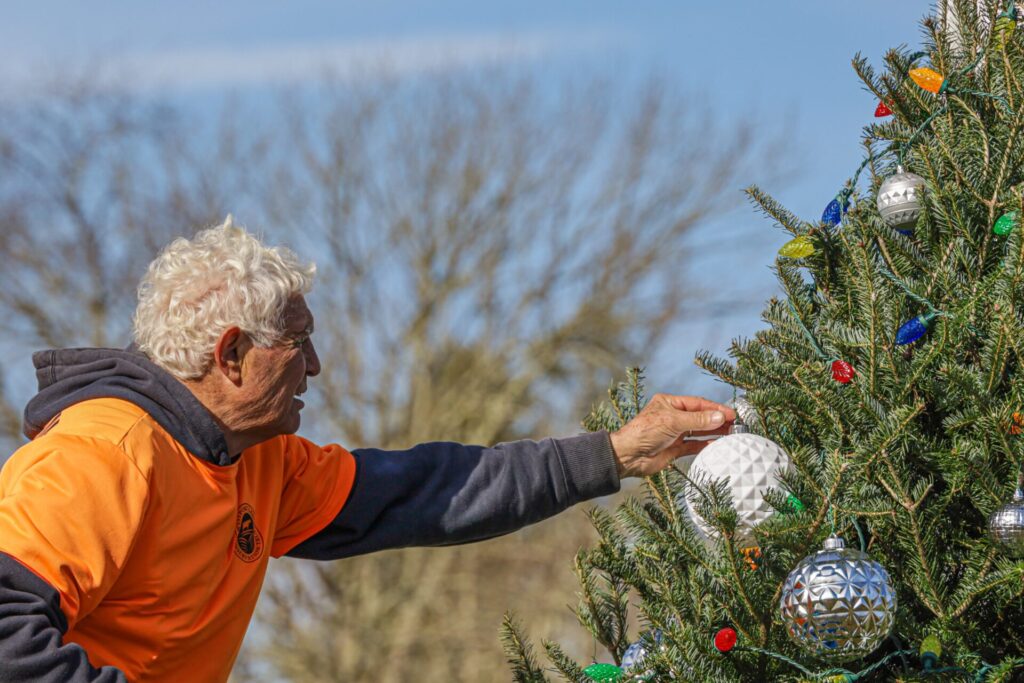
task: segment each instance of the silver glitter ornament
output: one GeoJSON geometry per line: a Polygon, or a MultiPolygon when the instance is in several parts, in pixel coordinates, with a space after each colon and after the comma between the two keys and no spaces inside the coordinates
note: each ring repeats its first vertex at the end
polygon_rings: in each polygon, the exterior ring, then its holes
{"type": "Polygon", "coordinates": [[[902,166],[897,166],[897,173],[884,181],[880,187],[877,198],[877,207],[882,217],[889,226],[905,234],[911,233],[923,208],[921,192],[925,184],[925,180],[921,176],[905,171],[902,166]]]}
{"type": "Polygon", "coordinates": [[[1018,486],[1011,502],[1000,507],[991,515],[988,521],[988,532],[991,539],[1007,556],[1014,558],[1024,557],[1024,488],[1018,486]]]}
{"type": "Polygon", "coordinates": [[[866,656],[876,649],[893,628],[896,609],[896,595],[890,578],[884,567],[859,550],[845,547],[844,540],[831,535],[824,543],[824,549],[804,558],[788,576],[784,585],[780,605],[781,616],[791,640],[810,654],[825,661],[838,663],[866,656]]]}
{"type": "MultiPolygon", "coordinates": [[[[653,669],[644,669],[644,661],[648,655],[648,647],[642,639],[631,644],[623,654],[621,668],[624,674],[623,681],[651,681],[655,673],[653,669]]],[[[652,635],[654,644],[661,649],[665,649],[661,630],[655,630],[652,635]]]]}

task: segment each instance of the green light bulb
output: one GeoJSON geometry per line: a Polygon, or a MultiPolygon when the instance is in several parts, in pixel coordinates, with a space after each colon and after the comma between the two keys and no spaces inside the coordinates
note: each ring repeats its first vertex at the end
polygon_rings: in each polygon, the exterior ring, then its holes
{"type": "Polygon", "coordinates": [[[612,664],[602,663],[597,663],[587,667],[583,673],[592,680],[599,683],[613,683],[621,680],[622,676],[622,671],[619,667],[612,664]]]}
{"type": "Polygon", "coordinates": [[[993,232],[997,235],[1004,236],[1009,234],[1016,226],[1018,222],[1018,211],[1011,211],[1004,214],[998,218],[993,227],[993,232]]]}

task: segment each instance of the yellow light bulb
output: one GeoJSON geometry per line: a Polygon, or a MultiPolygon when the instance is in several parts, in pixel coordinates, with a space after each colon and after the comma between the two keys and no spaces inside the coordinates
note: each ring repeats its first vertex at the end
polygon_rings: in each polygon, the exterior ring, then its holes
{"type": "Polygon", "coordinates": [[[1000,47],[1006,48],[1006,43],[1011,39],[1016,26],[1015,21],[1008,16],[1002,15],[996,19],[994,26],[994,32],[998,39],[1000,47]]]}
{"type": "Polygon", "coordinates": [[[923,89],[933,93],[939,92],[945,80],[943,76],[937,72],[931,69],[922,67],[910,71],[909,75],[916,84],[923,89]]]}
{"type": "Polygon", "coordinates": [[[813,243],[809,237],[805,235],[801,235],[788,242],[780,248],[778,253],[782,256],[790,258],[802,258],[809,256],[815,252],[815,248],[813,243]]]}

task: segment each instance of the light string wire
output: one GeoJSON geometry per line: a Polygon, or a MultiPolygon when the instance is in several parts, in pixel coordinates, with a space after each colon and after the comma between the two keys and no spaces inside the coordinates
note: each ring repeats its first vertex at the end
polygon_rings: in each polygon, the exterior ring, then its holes
{"type": "MultiPolygon", "coordinates": [[[[897,657],[904,658],[908,655],[912,656],[916,654],[913,650],[899,650],[891,652],[881,659],[865,668],[857,672],[841,668],[834,668],[821,672],[815,672],[786,656],[777,652],[751,646],[736,645],[732,651],[748,652],[768,656],[785,663],[805,674],[819,680],[829,678],[833,680],[840,680],[844,683],[854,683],[875,672],[897,657]]],[[[936,668],[923,667],[916,672],[925,676],[930,676],[955,673],[968,677],[972,675],[970,671],[961,667],[952,666],[936,668]]],[[[994,665],[983,662],[981,667],[973,676],[975,682],[981,682],[994,665]]]]}
{"type": "Polygon", "coordinates": [[[823,351],[810,331],[803,322],[796,308],[791,299],[786,299],[794,318],[802,330],[818,356],[824,360],[828,361],[839,360],[839,358],[831,357],[823,351]]]}

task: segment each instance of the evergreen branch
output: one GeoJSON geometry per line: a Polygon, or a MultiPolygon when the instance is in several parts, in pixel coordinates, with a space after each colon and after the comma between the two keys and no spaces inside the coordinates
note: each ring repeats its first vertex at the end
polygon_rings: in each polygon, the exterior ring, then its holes
{"type": "Polygon", "coordinates": [[[1015,657],[1005,661],[997,665],[984,665],[979,671],[975,678],[975,683],[1002,683],[1017,680],[1014,676],[1014,670],[1024,665],[1024,658],[1015,657]]]}
{"type": "Polygon", "coordinates": [[[1012,584],[1019,586],[1024,578],[1024,566],[1018,564],[1009,569],[995,572],[964,588],[960,604],[950,612],[950,618],[959,618],[963,617],[976,599],[1003,585],[1012,584]]]}
{"type": "Polygon", "coordinates": [[[758,642],[763,645],[768,641],[768,627],[772,619],[769,615],[759,613],[752,600],[740,571],[737,548],[733,544],[733,534],[723,534],[723,539],[725,543],[729,565],[733,581],[733,588],[738,590],[740,598],[747,612],[759,626],[758,642]]]}
{"type": "MultiPolygon", "coordinates": [[[[676,523],[681,523],[677,515],[679,506],[675,504],[664,472],[647,480],[649,493],[656,499],[663,509],[668,510],[676,523]]],[[[689,560],[705,571],[710,576],[715,576],[716,573],[711,565],[707,563],[705,555],[695,550],[696,546],[687,539],[674,538],[674,541],[682,552],[688,556],[689,560]]],[[[729,620],[746,639],[754,640],[753,635],[746,631],[742,621],[737,617],[727,602],[720,605],[726,613],[729,620]]],[[[683,474],[679,473],[688,486],[698,486],[683,474]]],[[[663,557],[655,556],[654,560],[663,560],[663,557]]],[[[701,490],[702,495],[708,494],[701,490]]],[[[729,589],[724,584],[723,588],[729,589]]]]}
{"type": "MultiPolygon", "coordinates": [[[[892,479],[892,485],[897,488],[898,492],[893,490],[880,476],[878,480],[890,495],[905,511],[910,524],[910,531],[914,543],[913,547],[915,552],[930,595],[928,600],[923,600],[930,610],[938,617],[945,618],[947,613],[936,578],[932,569],[933,565],[928,559],[925,547],[925,533],[922,528],[918,514],[920,502],[914,500],[902,484],[891,458],[884,458],[883,462],[892,479]]],[[[915,585],[915,592],[923,598],[915,585]]]]}
{"type": "Polygon", "coordinates": [[[931,312],[938,312],[928,299],[916,294],[913,290],[881,264],[879,270],[880,273],[900,288],[908,298],[925,307],[931,312]]]}
{"type": "Polygon", "coordinates": [[[545,640],[543,646],[549,658],[556,669],[569,681],[576,683],[590,683],[590,679],[585,674],[583,670],[579,665],[566,655],[559,645],[553,642],[545,640]]]}
{"type": "Polygon", "coordinates": [[[548,683],[548,679],[544,675],[542,669],[538,667],[533,652],[532,646],[522,633],[520,627],[511,613],[506,612],[503,619],[499,635],[516,683],[548,683]]]}
{"type": "MultiPolygon", "coordinates": [[[[837,475],[834,479],[828,492],[824,497],[827,504],[820,506],[814,519],[805,532],[797,555],[806,556],[810,551],[814,541],[817,537],[820,530],[828,517],[831,501],[836,498],[844,477],[850,466],[849,462],[843,462],[838,469],[837,475]]],[[[772,605],[778,604],[785,584],[784,577],[777,585],[770,601],[772,605]]]]}
{"type": "Polygon", "coordinates": [[[574,566],[582,591],[582,604],[576,611],[579,620],[608,651],[614,653],[621,653],[627,645],[624,641],[626,633],[625,625],[626,621],[625,612],[628,599],[624,588],[615,577],[605,577],[611,588],[611,592],[600,589],[596,583],[593,568],[583,551],[576,555],[574,566]]]}
{"type": "Polygon", "coordinates": [[[767,216],[773,219],[776,223],[790,234],[795,236],[804,233],[810,226],[786,209],[756,186],[750,186],[745,191],[750,200],[767,216]]]}
{"type": "MultiPolygon", "coordinates": [[[[973,183],[969,181],[959,162],[959,156],[954,153],[945,137],[936,135],[936,142],[944,154],[944,157],[955,176],[959,187],[964,187],[981,204],[987,205],[988,201],[976,190],[973,183]]],[[[981,123],[980,118],[975,111],[966,105],[961,99],[953,97],[953,101],[963,105],[962,109],[970,115],[978,118],[978,122],[981,123]]],[[[989,157],[989,151],[987,138],[983,135],[984,144],[984,154],[987,164],[989,157]]]]}

